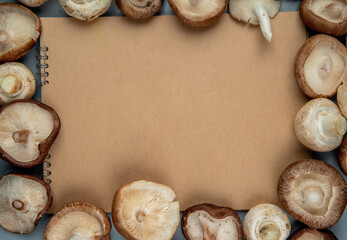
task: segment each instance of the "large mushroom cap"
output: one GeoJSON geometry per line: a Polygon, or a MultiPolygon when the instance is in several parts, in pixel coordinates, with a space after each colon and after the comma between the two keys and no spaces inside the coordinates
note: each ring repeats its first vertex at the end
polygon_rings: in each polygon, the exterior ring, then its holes
{"type": "Polygon", "coordinates": [[[270,43],[272,39],[272,35],[270,21],[270,17],[272,18],[279,12],[281,5],[282,0],[230,0],[229,5],[229,11],[230,15],[239,21],[241,21],[255,25],[260,25],[261,30],[265,38],[266,38],[270,43]]]}
{"type": "Polygon", "coordinates": [[[289,214],[300,221],[313,228],[320,229],[328,228],[336,224],[342,215],[347,203],[347,194],[345,181],[341,174],[333,167],[321,161],[309,159],[310,160],[302,160],[292,164],[286,168],[280,177],[278,185],[278,196],[282,205],[289,214]]]}
{"type": "Polygon", "coordinates": [[[20,2],[25,5],[29,7],[38,7],[42,5],[49,0],[17,0],[20,2]]]}
{"type": "Polygon", "coordinates": [[[299,86],[305,94],[312,98],[323,97],[330,97],[334,95],[342,81],[347,78],[347,48],[335,38],[323,34],[319,34],[308,39],[303,45],[297,53],[294,66],[296,78],[299,86]]]}
{"type": "Polygon", "coordinates": [[[337,36],[341,36],[347,32],[347,0],[303,0],[300,7],[300,14],[301,18],[305,25],[316,31],[337,36]]]}
{"type": "Polygon", "coordinates": [[[338,147],[341,143],[343,136],[346,132],[347,125],[346,120],[342,115],[338,107],[331,100],[324,98],[316,98],[306,103],[299,111],[295,119],[295,132],[299,141],[308,148],[315,151],[322,152],[330,151],[338,147]]]}
{"type": "Polygon", "coordinates": [[[214,23],[218,20],[225,10],[227,4],[227,0],[168,0],[169,4],[178,18],[188,25],[196,27],[203,27],[208,26],[214,23]]]}
{"type": "Polygon", "coordinates": [[[60,129],[60,121],[58,116],[53,109],[39,102],[32,100],[16,100],[0,108],[0,157],[14,165],[21,167],[31,167],[42,163],[46,157],[50,148],[58,134],[60,129]]]}
{"type": "Polygon", "coordinates": [[[147,19],[156,14],[160,9],[163,3],[163,0],[115,0],[116,5],[119,10],[125,15],[130,17],[134,19],[140,19],[142,20],[147,19]]]}
{"type": "Polygon", "coordinates": [[[13,100],[20,99],[30,99],[34,95],[36,87],[36,81],[33,73],[23,64],[16,62],[11,62],[0,65],[0,104],[3,105],[13,100]]]}
{"type": "Polygon", "coordinates": [[[110,6],[112,1],[113,0],[59,0],[60,5],[62,6],[64,10],[68,15],[80,20],[89,21],[96,19],[96,18],[105,13],[110,6]]]}
{"type": "Polygon", "coordinates": [[[345,175],[347,175],[347,138],[345,138],[342,142],[338,156],[339,164],[340,168],[345,175]]]}
{"type": "Polygon", "coordinates": [[[30,175],[14,174],[8,174],[0,179],[0,226],[7,230],[15,233],[24,234],[29,233],[34,230],[44,212],[51,206],[52,198],[49,186],[45,182],[38,178],[30,175]]]}
{"type": "Polygon", "coordinates": [[[189,208],[184,211],[182,218],[182,225],[181,225],[183,234],[187,240],[219,239],[238,240],[242,240],[243,234],[242,226],[241,221],[239,217],[236,212],[232,209],[227,207],[220,207],[210,204],[200,204],[189,208]]]}
{"type": "Polygon", "coordinates": [[[118,232],[128,240],[162,240],[171,239],[175,232],[179,224],[180,219],[179,204],[178,202],[174,200],[176,196],[172,189],[164,185],[152,182],[142,180],[130,183],[123,186],[117,191],[114,197],[112,209],[112,216],[114,225],[118,232]]]}
{"type": "Polygon", "coordinates": [[[60,208],[56,214],[52,217],[47,226],[45,230],[43,240],[63,240],[68,239],[72,240],[77,239],[110,240],[110,236],[111,226],[110,220],[104,210],[92,203],[82,201],[78,201],[65,204],[64,206],[60,208]]]}
{"type": "Polygon", "coordinates": [[[41,24],[39,18],[31,11],[23,6],[15,4],[7,3],[2,3],[0,6],[0,63],[12,61],[16,61],[17,60],[28,52],[35,44],[41,32],[41,24]]]}
{"type": "Polygon", "coordinates": [[[331,231],[327,230],[318,230],[310,228],[306,228],[297,231],[288,239],[291,240],[338,240],[337,238],[331,231]]]}

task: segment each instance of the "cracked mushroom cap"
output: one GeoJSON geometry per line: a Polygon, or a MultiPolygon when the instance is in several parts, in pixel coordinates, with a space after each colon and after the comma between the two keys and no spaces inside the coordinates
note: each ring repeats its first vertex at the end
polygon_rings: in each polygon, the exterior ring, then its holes
{"type": "Polygon", "coordinates": [[[95,19],[106,12],[109,7],[110,7],[112,0],[59,0],[59,2],[66,14],[77,19],[85,21],[90,21],[95,19]]]}
{"type": "Polygon", "coordinates": [[[232,209],[227,207],[220,207],[210,204],[199,204],[201,205],[196,205],[185,210],[182,217],[182,230],[184,237],[188,240],[196,240],[217,239],[242,240],[243,234],[242,226],[241,221],[239,217],[236,212],[232,209]]]}
{"type": "Polygon", "coordinates": [[[156,14],[160,9],[163,3],[163,0],[115,0],[115,3],[118,9],[125,15],[134,19],[143,20],[147,19],[156,14]]]}
{"type": "Polygon", "coordinates": [[[16,62],[11,62],[0,65],[0,104],[3,105],[13,100],[20,99],[28,99],[32,98],[35,92],[36,88],[36,82],[35,77],[31,70],[23,64],[16,62]]]}
{"type": "Polygon", "coordinates": [[[274,240],[272,239],[281,240],[285,240],[289,236],[291,228],[290,222],[288,217],[281,208],[275,205],[266,203],[257,205],[249,210],[244,218],[243,227],[246,239],[251,240],[274,240]]]}
{"type": "Polygon", "coordinates": [[[314,30],[319,32],[328,34],[336,36],[340,36],[347,33],[347,4],[346,0],[303,0],[301,4],[299,12],[302,20],[305,25],[314,30]]]}
{"type": "Polygon", "coordinates": [[[17,60],[27,53],[35,44],[41,33],[41,26],[40,19],[31,11],[24,6],[10,3],[2,3],[0,6],[0,63],[13,61],[17,60]]]}
{"type": "Polygon", "coordinates": [[[294,66],[295,70],[296,79],[299,86],[306,95],[312,98],[323,97],[330,97],[334,95],[342,81],[347,78],[347,48],[335,38],[324,34],[318,34],[308,39],[303,45],[297,53],[294,66]]]}
{"type": "Polygon", "coordinates": [[[278,184],[278,196],[281,203],[285,210],[292,216],[312,228],[321,229],[328,228],[334,225],[338,222],[344,211],[347,201],[347,187],[344,179],[340,173],[334,168],[325,162],[311,159],[296,162],[287,167],[281,175],[278,184]]]}
{"type": "Polygon", "coordinates": [[[71,202],[66,204],[58,210],[58,212],[52,217],[47,226],[45,230],[43,239],[46,240],[85,239],[110,240],[111,222],[104,210],[98,206],[92,203],[81,201],[77,201],[75,202],[71,202]]]}
{"type": "Polygon", "coordinates": [[[331,231],[327,230],[318,230],[310,228],[306,228],[297,231],[288,239],[291,240],[338,240],[337,238],[331,231]]]}
{"type": "Polygon", "coordinates": [[[4,160],[18,167],[29,168],[42,163],[46,157],[51,146],[59,133],[60,127],[60,121],[56,112],[51,108],[41,103],[34,100],[16,100],[0,108],[0,157],[4,160]]]}
{"type": "Polygon", "coordinates": [[[295,132],[299,141],[309,149],[319,152],[325,152],[330,151],[340,146],[343,136],[346,132],[347,125],[346,120],[342,115],[337,105],[330,100],[325,98],[316,98],[306,103],[299,111],[295,119],[295,132]]]}
{"type": "Polygon", "coordinates": [[[347,174],[347,138],[345,138],[342,142],[338,156],[339,164],[341,170],[346,176],[347,174]]]}
{"type": "Polygon", "coordinates": [[[20,2],[25,5],[29,7],[38,7],[42,5],[48,1],[49,0],[17,0],[20,2]]]}
{"type": "Polygon", "coordinates": [[[144,180],[140,180],[124,185],[116,192],[113,200],[112,213],[113,222],[115,227],[120,234],[128,240],[166,240],[172,238],[180,222],[180,211],[178,201],[174,201],[176,196],[172,189],[164,185],[144,180]]]}
{"type": "Polygon", "coordinates": [[[272,34],[270,22],[270,17],[272,18],[279,12],[281,5],[282,0],[229,0],[229,12],[231,16],[237,20],[254,25],[260,25],[261,30],[264,37],[271,43],[272,38],[272,34]]]}
{"type": "Polygon", "coordinates": [[[216,22],[221,16],[225,10],[227,5],[227,0],[168,0],[171,7],[179,19],[188,25],[195,27],[203,27],[208,26],[216,22]]]}
{"type": "Polygon", "coordinates": [[[6,230],[14,233],[25,234],[32,232],[34,230],[43,214],[49,209],[52,203],[52,198],[50,188],[47,183],[38,178],[33,176],[13,173],[3,176],[0,180],[0,226],[6,230]]]}

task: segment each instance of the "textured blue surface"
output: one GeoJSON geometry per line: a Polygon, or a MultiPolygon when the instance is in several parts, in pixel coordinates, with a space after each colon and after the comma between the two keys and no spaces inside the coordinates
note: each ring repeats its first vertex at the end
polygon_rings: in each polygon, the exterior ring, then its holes
{"type": "MultiPolygon", "coordinates": [[[[19,235],[10,233],[0,228],[0,240],[19,240],[23,239],[30,240],[37,240],[42,238],[44,230],[51,216],[45,214],[36,229],[30,235],[19,235]]],[[[45,4],[38,8],[31,8],[39,17],[67,17],[57,0],[50,0],[45,4]]],[[[0,160],[0,177],[10,172],[20,172],[39,175],[42,170],[42,166],[28,170],[23,170],[15,168],[0,160]]],[[[345,230],[347,225],[347,214],[345,212],[338,224],[329,229],[341,240],[347,239],[347,230],[345,230]]],[[[337,163],[337,156],[338,150],[326,153],[317,153],[313,152],[312,158],[325,161],[339,170],[337,163]]],[[[36,68],[37,61],[36,58],[36,50],[34,47],[28,54],[20,60],[29,67],[34,73],[39,72],[36,68]]],[[[298,11],[300,3],[300,0],[283,0],[282,4],[281,11],[298,11]]],[[[122,15],[113,2],[111,6],[104,16],[120,16],[122,15]]],[[[159,15],[172,15],[173,13],[167,1],[165,0],[160,12],[159,15]]],[[[292,232],[306,226],[290,217],[292,225],[292,232]]],[[[181,231],[179,227],[172,240],[184,240],[184,238],[181,231]]],[[[124,239],[116,231],[113,226],[111,234],[112,239],[124,239]]],[[[242,221],[247,211],[238,211],[242,221]]],[[[38,89],[34,99],[40,100],[40,89],[38,89]]],[[[11,0],[6,1],[0,0],[0,3],[5,2],[19,3],[17,1],[11,0]]]]}

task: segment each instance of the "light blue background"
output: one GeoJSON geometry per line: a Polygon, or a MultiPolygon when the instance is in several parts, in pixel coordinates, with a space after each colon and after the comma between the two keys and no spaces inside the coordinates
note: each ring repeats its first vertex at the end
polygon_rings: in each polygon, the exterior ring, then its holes
{"type": "MultiPolygon", "coordinates": [[[[30,240],[35,240],[42,239],[44,230],[51,216],[49,215],[44,215],[36,229],[30,235],[19,235],[10,233],[0,228],[0,240],[19,240],[23,239],[30,240]]],[[[38,8],[32,8],[32,11],[36,13],[40,17],[67,17],[57,0],[50,0],[45,4],[38,8]]],[[[11,172],[19,172],[39,175],[42,170],[42,166],[27,170],[17,169],[2,161],[0,161],[0,177],[11,172]]],[[[347,230],[345,230],[347,226],[347,215],[346,211],[336,226],[329,229],[341,240],[347,239],[347,230]]],[[[340,171],[337,164],[337,156],[338,150],[326,153],[317,153],[313,152],[312,158],[322,160],[332,165],[340,171]]],[[[33,48],[29,53],[20,60],[29,67],[35,74],[39,71],[36,68],[37,61],[36,60],[36,48],[33,48]]],[[[282,4],[281,11],[298,11],[300,3],[300,0],[283,0],[282,4]]],[[[115,5],[113,1],[111,6],[104,16],[121,16],[120,12],[115,5]]],[[[161,15],[172,15],[173,13],[167,1],[165,0],[164,4],[159,13],[161,15]]],[[[292,232],[306,226],[290,217],[292,225],[292,232]]],[[[180,227],[179,227],[173,238],[175,240],[184,240],[180,227]]],[[[119,235],[113,227],[111,234],[112,239],[125,239],[119,235]]],[[[237,211],[242,221],[247,211],[237,211]]],[[[35,99],[40,100],[40,87],[35,95],[35,99]]],[[[18,1],[10,0],[6,1],[0,0],[0,3],[5,2],[11,2],[16,3],[18,1]]],[[[36,81],[40,81],[38,77],[36,81]]]]}

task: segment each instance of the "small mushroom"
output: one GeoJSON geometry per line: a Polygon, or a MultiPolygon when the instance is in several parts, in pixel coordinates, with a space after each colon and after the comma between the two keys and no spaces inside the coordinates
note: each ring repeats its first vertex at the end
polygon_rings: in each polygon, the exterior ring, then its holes
{"type": "Polygon", "coordinates": [[[32,98],[35,92],[36,86],[36,81],[33,73],[23,64],[16,62],[11,62],[0,65],[0,104],[3,105],[13,100],[20,99],[28,99],[32,98]]]}
{"type": "Polygon", "coordinates": [[[345,138],[342,142],[338,156],[339,164],[340,168],[345,175],[347,175],[347,138],[345,138]]]}
{"type": "Polygon", "coordinates": [[[318,152],[323,152],[330,151],[340,146],[343,136],[346,132],[347,125],[346,120],[342,115],[338,107],[331,100],[324,98],[316,98],[306,103],[299,111],[295,119],[295,133],[300,142],[308,148],[318,152]]]}
{"type": "Polygon", "coordinates": [[[49,0],[17,0],[20,2],[25,5],[29,7],[38,7],[42,5],[48,1],[49,0]]]}
{"type": "Polygon", "coordinates": [[[118,9],[125,15],[134,19],[143,20],[147,19],[156,14],[160,9],[163,3],[163,0],[115,0],[115,3],[118,9]]]}
{"type": "Polygon", "coordinates": [[[77,19],[85,21],[90,21],[95,19],[106,12],[109,7],[110,7],[112,0],[59,0],[59,2],[66,14],[77,19]]]}
{"type": "Polygon", "coordinates": [[[52,198],[50,188],[44,181],[34,176],[13,173],[3,176],[0,180],[0,226],[6,230],[14,233],[25,234],[32,232],[34,230],[43,214],[49,209],[52,203],[52,198]]]}
{"type": "Polygon", "coordinates": [[[112,213],[113,224],[119,233],[128,240],[151,240],[171,239],[173,236],[180,222],[180,210],[178,201],[174,201],[176,196],[172,189],[165,185],[143,180],[132,182],[123,186],[116,192],[113,200],[112,213]]]}
{"type": "Polygon", "coordinates": [[[305,25],[314,30],[319,32],[328,34],[336,36],[340,36],[347,33],[347,4],[346,0],[303,0],[301,4],[299,12],[302,20],[305,25]]]}
{"type": "Polygon", "coordinates": [[[271,204],[259,204],[249,210],[244,219],[243,228],[245,234],[246,240],[285,240],[289,236],[291,228],[290,221],[287,215],[278,206],[271,204]]]}
{"type": "Polygon", "coordinates": [[[210,204],[199,204],[201,205],[196,205],[185,210],[182,217],[182,230],[184,237],[188,240],[212,240],[219,239],[238,240],[242,240],[243,234],[242,226],[241,221],[239,217],[236,212],[232,209],[227,207],[220,207],[210,204]]]}
{"type": "Polygon", "coordinates": [[[205,27],[211,25],[217,21],[221,16],[225,10],[227,5],[227,0],[168,0],[171,7],[178,18],[186,24],[195,27],[205,27]]]}
{"type": "Polygon", "coordinates": [[[347,201],[347,193],[346,188],[347,186],[343,177],[337,170],[325,162],[311,159],[296,162],[287,167],[281,175],[278,184],[278,196],[281,203],[285,210],[292,216],[312,228],[321,229],[328,228],[334,225],[338,222],[344,211],[347,201]]]}
{"type": "Polygon", "coordinates": [[[323,34],[319,34],[308,39],[303,45],[297,53],[294,66],[297,82],[299,86],[306,95],[312,98],[323,97],[330,97],[334,95],[342,81],[347,78],[347,48],[335,38],[323,34]]]}
{"type": "Polygon", "coordinates": [[[231,16],[239,21],[241,21],[255,25],[260,25],[261,30],[263,35],[267,41],[271,42],[272,38],[272,34],[270,22],[270,17],[272,18],[279,12],[281,5],[282,0],[230,0],[229,5],[229,12],[231,16]]]}
{"type": "Polygon", "coordinates": [[[331,231],[327,230],[318,230],[310,228],[306,228],[297,231],[288,239],[291,240],[338,240],[337,238],[331,231]]]}
{"type": "Polygon", "coordinates": [[[60,121],[56,112],[51,108],[41,103],[34,100],[16,100],[0,108],[0,157],[4,160],[18,167],[29,168],[37,165],[43,162],[46,157],[51,146],[59,133],[60,127],[60,121]]]}
{"type": "Polygon", "coordinates": [[[1,3],[0,8],[0,63],[8,62],[17,60],[27,53],[35,44],[41,33],[41,26],[40,19],[31,11],[24,6],[10,3],[1,3]]]}
{"type": "Polygon", "coordinates": [[[98,206],[92,203],[83,201],[77,201],[75,202],[71,202],[66,204],[58,210],[58,211],[50,220],[45,230],[43,238],[45,240],[62,240],[68,239],[72,240],[85,239],[110,240],[111,222],[104,210],[98,206]]]}
{"type": "Polygon", "coordinates": [[[347,82],[347,78],[345,78],[345,82],[344,82],[338,87],[337,92],[337,102],[340,109],[342,113],[346,118],[347,116],[347,82]]]}

